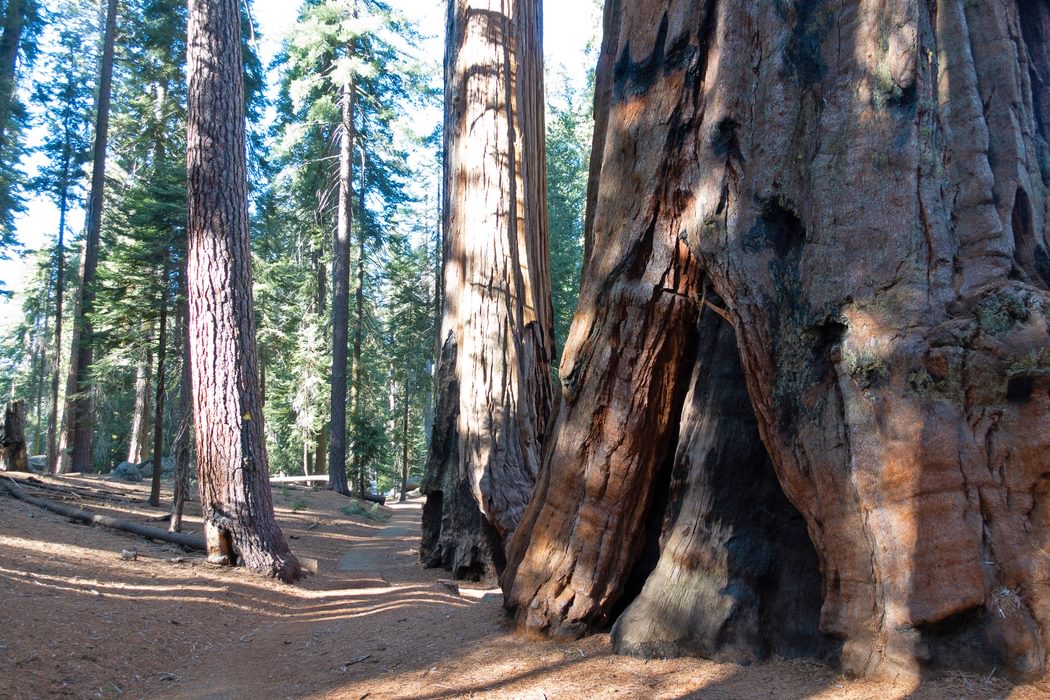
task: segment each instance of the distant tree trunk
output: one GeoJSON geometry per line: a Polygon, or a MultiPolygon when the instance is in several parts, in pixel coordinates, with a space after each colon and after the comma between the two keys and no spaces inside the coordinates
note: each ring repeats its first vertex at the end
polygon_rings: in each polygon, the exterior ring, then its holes
{"type": "Polygon", "coordinates": [[[93,344],[91,318],[95,296],[95,284],[104,200],[105,174],[117,9],[118,0],[108,0],[103,52],[96,112],[92,181],[88,205],[88,222],[81,271],[78,305],[74,323],[80,329],[74,331],[74,336],[79,342],[71,348],[76,357],[76,388],[73,400],[73,437],[70,469],[75,472],[86,472],[91,469],[94,431],[91,371],[93,344]]]}
{"type": "Polygon", "coordinates": [[[510,548],[504,590],[523,627],[574,636],[612,623],[617,648],[636,653],[743,657],[782,648],[816,654],[835,638],[847,673],[895,678],[914,676],[926,665],[973,669],[997,667],[1025,677],[1043,674],[1050,641],[1050,574],[1043,562],[1050,537],[1046,458],[1050,443],[1050,258],[1047,235],[1050,100],[1050,7],[1044,3],[870,2],[839,12],[823,3],[716,3],[710,0],[608,2],[598,101],[602,128],[590,258],[562,366],[562,405],[537,490],[510,548]],[[748,444],[741,375],[777,481],[774,485],[748,444]],[[732,329],[742,374],[734,378],[727,330],[696,326],[698,316],[720,316],[732,329]],[[816,568],[785,497],[802,516],[819,564],[816,568]],[[820,615],[811,611],[812,576],[822,572],[820,615]],[[774,621],[792,604],[801,606],[790,630],[774,621]]]}
{"type": "Polygon", "coordinates": [[[514,533],[537,476],[552,396],[549,365],[554,348],[546,215],[543,79],[539,0],[455,0],[448,5],[445,72],[444,306],[437,380],[436,414],[423,487],[426,498],[420,554],[424,564],[449,568],[456,577],[477,577],[502,569],[503,539],[514,533]]]}
{"type": "MultiPolygon", "coordinates": [[[[313,252],[314,260],[314,266],[317,278],[317,293],[315,306],[318,320],[322,322],[327,300],[327,290],[326,267],[320,260],[320,252],[316,247],[313,252]]],[[[312,473],[316,475],[325,474],[328,455],[328,445],[327,441],[329,426],[323,426],[316,432],[313,456],[312,473]]]]}
{"type": "Polygon", "coordinates": [[[332,282],[333,294],[332,308],[333,358],[331,377],[331,438],[329,442],[328,488],[346,496],[351,495],[346,472],[347,443],[346,434],[346,419],[348,370],[347,365],[349,325],[350,233],[352,225],[352,179],[351,166],[354,136],[353,116],[355,87],[352,80],[343,89],[340,97],[341,107],[338,218],[333,244],[332,282]]]}
{"type": "Polygon", "coordinates": [[[2,424],[0,424],[0,471],[29,471],[27,448],[24,431],[26,414],[24,400],[9,401],[6,405],[2,424]]]}
{"type": "MultiPolygon", "coordinates": [[[[360,202],[358,213],[358,240],[355,297],[355,315],[354,340],[352,361],[353,373],[350,402],[351,406],[351,424],[357,432],[361,425],[362,353],[364,318],[364,280],[366,256],[366,239],[364,223],[365,154],[362,147],[359,196],[360,202]]],[[[361,447],[359,443],[353,451],[353,466],[352,473],[357,477],[359,498],[364,499],[366,494],[364,468],[361,447]]],[[[360,435],[355,433],[355,438],[360,441],[360,435]]]]}
{"type": "Polygon", "coordinates": [[[140,361],[136,370],[135,403],[130,433],[127,461],[132,463],[139,464],[146,461],[146,448],[152,429],[152,400],[151,396],[153,368],[152,330],[152,323],[144,343],[145,347],[140,361]]]}
{"type": "Polygon", "coordinates": [[[7,0],[3,31],[0,37],[0,152],[8,145],[7,130],[11,117],[15,98],[16,78],[19,49],[25,22],[27,3],[31,0],[7,0]]]}
{"type": "MultiPolygon", "coordinates": [[[[74,408],[74,402],[77,386],[77,368],[78,354],[76,350],[80,342],[81,325],[76,321],[80,316],[80,295],[79,290],[75,296],[74,305],[72,316],[74,322],[71,329],[69,363],[66,369],[65,390],[61,410],[61,422],[58,432],[59,442],[54,460],[54,466],[51,471],[58,474],[64,474],[70,472],[72,446],[75,433],[74,408]]],[[[81,257],[82,262],[84,250],[82,246],[81,257]]]]}
{"type": "Polygon", "coordinates": [[[399,502],[403,502],[407,501],[407,497],[409,473],[409,414],[410,410],[408,389],[406,385],[403,400],[403,406],[401,432],[402,450],[402,463],[401,484],[399,502]]]}
{"type": "Polygon", "coordinates": [[[432,355],[427,367],[427,373],[434,378],[428,383],[426,401],[423,420],[424,424],[425,445],[428,452],[431,444],[435,417],[437,384],[437,376],[436,369],[441,350],[441,330],[443,289],[443,248],[441,228],[440,195],[440,187],[436,199],[433,241],[434,245],[433,268],[434,274],[433,307],[432,355]]]}
{"type": "MultiPolygon", "coordinates": [[[[46,454],[46,425],[42,430],[44,391],[45,393],[47,355],[44,341],[37,343],[33,361],[35,381],[35,418],[34,433],[30,451],[32,455],[46,454]]],[[[42,338],[46,339],[49,335],[49,325],[51,286],[49,283],[44,312],[45,318],[42,338]]]]}
{"type": "Polygon", "coordinates": [[[167,318],[171,260],[168,252],[165,248],[161,277],[161,289],[156,378],[156,395],[154,403],[155,410],[153,440],[153,468],[149,504],[155,507],[160,506],[160,492],[163,467],[163,444],[164,408],[166,388],[165,373],[167,334],[167,318]]]}
{"type": "Polygon", "coordinates": [[[172,442],[172,449],[175,460],[175,470],[173,490],[173,504],[169,532],[180,532],[185,501],[189,498],[191,467],[191,444],[190,437],[193,421],[192,376],[192,359],[190,351],[190,335],[185,262],[180,266],[179,277],[179,317],[181,366],[179,392],[179,421],[177,431],[172,442]]]}
{"type": "Polygon", "coordinates": [[[258,372],[249,247],[244,100],[239,0],[191,0],[189,5],[188,56],[187,182],[188,186],[188,286],[198,469],[201,501],[209,559],[218,563],[239,561],[249,568],[288,582],[300,577],[299,563],[286,544],[273,513],[258,372]]]}
{"type": "MultiPolygon", "coordinates": [[[[55,252],[56,277],[55,294],[54,366],[52,370],[51,387],[51,404],[48,423],[46,455],[48,472],[59,473],[59,459],[57,447],[59,427],[58,421],[59,391],[61,368],[63,316],[63,307],[65,291],[65,237],[68,206],[65,190],[60,200],[59,213],[59,226],[55,252]]],[[[71,159],[67,157],[64,162],[63,177],[67,177],[71,159]]]]}

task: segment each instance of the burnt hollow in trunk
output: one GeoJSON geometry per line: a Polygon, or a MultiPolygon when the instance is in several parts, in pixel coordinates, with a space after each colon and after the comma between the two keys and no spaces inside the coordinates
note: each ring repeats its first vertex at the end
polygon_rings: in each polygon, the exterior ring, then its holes
{"type": "Polygon", "coordinates": [[[784,657],[827,656],[835,647],[818,629],[822,592],[819,561],[800,514],[784,495],[759,434],[739,358],[732,326],[708,309],[700,322],[699,346],[680,425],[680,434],[665,498],[654,497],[654,508],[665,502],[657,563],[645,574],[644,586],[613,626],[613,641],[617,652],[649,657],[693,655],[744,664],[776,653],[784,657]]]}
{"type": "Polygon", "coordinates": [[[449,369],[456,363],[456,343],[451,335],[443,347],[438,376],[444,379],[437,409],[438,420],[434,423],[430,451],[421,489],[427,496],[422,515],[422,538],[420,548],[420,560],[427,568],[446,568],[459,580],[480,580],[497,575],[504,567],[503,546],[498,533],[483,515],[470,489],[467,479],[453,467],[459,464],[456,403],[459,393],[459,385],[449,369]]]}

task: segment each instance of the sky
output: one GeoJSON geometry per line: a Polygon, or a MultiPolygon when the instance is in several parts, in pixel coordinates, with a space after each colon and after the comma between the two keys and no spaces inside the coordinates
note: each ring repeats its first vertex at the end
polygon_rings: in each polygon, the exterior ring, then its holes
{"type": "MultiPolygon", "coordinates": [[[[585,46],[600,11],[597,0],[547,0],[544,4],[544,47],[547,66],[557,75],[559,66],[564,66],[573,74],[581,74],[586,61],[585,46]]],[[[443,47],[446,0],[387,0],[393,7],[417,23],[426,38],[421,47],[418,59],[439,62],[443,56],[443,47]]],[[[252,0],[251,11],[260,28],[259,47],[265,66],[279,49],[284,35],[294,22],[302,0],[252,0]]],[[[28,202],[27,210],[16,222],[18,238],[27,249],[39,248],[55,235],[58,218],[56,208],[46,201],[36,200],[28,202]]],[[[28,261],[14,257],[8,260],[0,260],[0,286],[16,293],[22,289],[31,270],[28,261]]],[[[20,300],[16,294],[7,300],[0,299],[0,334],[20,320],[20,300]]],[[[83,229],[84,212],[72,212],[70,220],[74,233],[83,229]]],[[[32,170],[32,161],[28,161],[28,169],[32,170]]]]}

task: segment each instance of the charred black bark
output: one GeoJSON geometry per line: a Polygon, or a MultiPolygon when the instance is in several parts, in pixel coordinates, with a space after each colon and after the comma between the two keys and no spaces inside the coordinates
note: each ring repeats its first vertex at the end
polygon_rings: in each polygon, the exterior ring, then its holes
{"type": "Polygon", "coordinates": [[[659,560],[647,575],[643,587],[611,629],[617,652],[649,657],[692,655],[745,664],[775,653],[785,657],[826,655],[834,645],[818,630],[822,591],[819,561],[807,533],[803,518],[782,492],[765,447],[761,441],[740,363],[732,326],[708,308],[700,324],[699,345],[682,419],[660,539],[659,560]]]}

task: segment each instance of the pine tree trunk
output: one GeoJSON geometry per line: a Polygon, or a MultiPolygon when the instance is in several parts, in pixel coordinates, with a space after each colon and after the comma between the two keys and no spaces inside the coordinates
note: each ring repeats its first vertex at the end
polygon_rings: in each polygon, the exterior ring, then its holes
{"type": "MultiPolygon", "coordinates": [[[[48,472],[59,473],[60,466],[57,446],[60,427],[58,421],[59,391],[61,368],[63,317],[63,309],[65,290],[65,237],[68,208],[68,201],[64,191],[59,208],[59,226],[55,252],[56,266],[55,302],[54,363],[51,380],[51,404],[48,422],[46,456],[48,472]]],[[[63,174],[68,180],[68,171],[69,160],[67,157],[63,174]]]]}
{"type": "Polygon", "coordinates": [[[27,3],[31,0],[7,0],[3,31],[0,35],[0,153],[9,145],[7,129],[11,120],[16,88],[16,76],[20,43],[25,24],[27,3]]]}
{"type": "MultiPolygon", "coordinates": [[[[1050,439],[1050,257],[1047,244],[1050,78],[1047,44],[1050,10],[1044,3],[870,2],[843,9],[826,3],[716,3],[710,0],[648,0],[607,6],[607,39],[598,83],[610,86],[593,220],[591,256],[562,367],[563,401],[541,483],[511,548],[504,591],[521,624],[533,630],[577,634],[611,623],[625,607],[616,638],[625,651],[740,656],[739,638],[775,649],[783,642],[745,619],[778,606],[785,590],[805,585],[806,555],[796,533],[768,531],[760,517],[741,536],[772,559],[768,584],[752,585],[725,540],[741,497],[719,484],[738,477],[742,466],[719,449],[738,388],[705,403],[697,380],[718,355],[701,336],[697,351],[687,347],[697,314],[718,313],[732,326],[758,430],[784,494],[802,515],[823,574],[821,615],[799,614],[801,649],[827,649],[818,632],[837,638],[847,673],[908,678],[929,665],[971,669],[995,666],[1026,677],[1044,672],[1050,631],[1050,569],[1042,563],[1050,535],[1045,468],[1050,439]],[[641,561],[662,522],[656,567],[641,561]],[[661,521],[660,492],[666,488],[677,509],[661,521]],[[688,470],[662,485],[665,461],[688,470]],[[681,517],[707,524],[686,537],[681,517]],[[725,596],[741,586],[751,593],[731,602],[725,596]]],[[[790,514],[768,480],[748,477],[750,505],[790,514]]]]}
{"type": "Polygon", "coordinates": [[[354,85],[352,81],[343,88],[340,96],[341,106],[338,217],[333,246],[332,281],[333,296],[332,305],[333,359],[331,377],[331,438],[329,442],[328,488],[346,496],[351,495],[346,472],[347,441],[346,436],[346,418],[348,373],[350,238],[352,223],[352,184],[351,164],[354,136],[354,85]]]}
{"type": "Polygon", "coordinates": [[[181,369],[179,391],[179,421],[177,431],[172,442],[175,464],[172,513],[168,530],[172,532],[181,532],[181,527],[184,505],[189,496],[191,469],[191,446],[190,435],[193,423],[192,370],[192,359],[190,351],[190,335],[185,262],[180,266],[179,277],[179,313],[181,369]]]}
{"type": "Polygon", "coordinates": [[[160,506],[160,492],[163,469],[163,460],[164,408],[166,388],[165,371],[167,338],[168,294],[170,279],[170,256],[165,248],[161,277],[161,289],[156,378],[155,414],[153,422],[153,468],[149,504],[155,507],[160,506]]]}
{"type": "MultiPolygon", "coordinates": [[[[58,433],[59,442],[51,471],[57,474],[64,474],[69,472],[71,468],[71,452],[75,433],[74,410],[74,401],[77,385],[77,369],[78,353],[76,349],[80,343],[81,324],[76,320],[80,318],[81,301],[79,289],[75,296],[72,317],[73,321],[71,329],[69,362],[66,369],[65,390],[61,404],[61,421],[58,433]]],[[[82,245],[81,254],[81,263],[83,262],[84,248],[82,245]]],[[[81,278],[83,271],[83,264],[80,268],[81,278]]]]}
{"type": "Polygon", "coordinates": [[[540,1],[455,0],[449,3],[446,45],[446,84],[444,203],[444,300],[435,420],[423,489],[428,498],[424,511],[421,560],[429,566],[443,566],[459,577],[476,577],[501,570],[503,563],[503,539],[514,533],[538,472],[551,401],[549,362],[553,352],[553,316],[547,243],[542,54],[540,35],[540,1]]]}
{"type": "Polygon", "coordinates": [[[189,211],[188,226],[188,294],[199,485],[209,559],[215,562],[240,562],[251,569],[289,582],[299,577],[300,565],[286,544],[273,513],[260,391],[249,248],[244,99],[239,2],[235,0],[191,0],[189,7],[187,169],[189,211]]]}
{"type": "Polygon", "coordinates": [[[140,464],[146,461],[146,452],[149,436],[152,431],[152,400],[151,396],[153,368],[153,352],[150,344],[152,340],[152,323],[146,336],[144,353],[136,371],[135,398],[134,412],[131,426],[127,461],[136,464],[140,464]]]}
{"type": "Polygon", "coordinates": [[[96,293],[95,288],[104,200],[105,175],[117,10],[118,0],[108,0],[102,61],[96,111],[96,122],[93,157],[92,181],[88,204],[88,222],[80,277],[79,302],[76,309],[74,337],[78,341],[71,350],[77,357],[75,364],[76,387],[72,405],[73,432],[70,470],[77,472],[89,472],[92,466],[94,427],[92,388],[90,373],[93,356],[93,345],[91,317],[96,293]]]}
{"type": "Polygon", "coordinates": [[[401,484],[399,502],[406,502],[407,498],[409,471],[409,414],[410,410],[408,389],[406,385],[403,401],[404,403],[402,417],[401,435],[402,441],[402,463],[401,484]]]}
{"type": "MultiPolygon", "coordinates": [[[[313,252],[313,261],[317,279],[317,292],[315,308],[319,321],[323,320],[327,297],[327,282],[325,265],[321,263],[319,250],[315,248],[313,252]]],[[[323,426],[315,433],[315,444],[313,452],[313,462],[311,469],[314,475],[325,474],[328,456],[328,445],[327,441],[329,426],[323,426]]]]}
{"type": "MultiPolygon", "coordinates": [[[[353,373],[350,402],[351,406],[351,424],[355,431],[359,431],[361,424],[361,415],[362,365],[361,358],[363,339],[364,315],[364,278],[366,258],[366,239],[364,225],[364,196],[365,156],[362,148],[361,155],[361,166],[359,191],[357,265],[356,270],[354,339],[352,361],[353,373]]],[[[352,473],[358,481],[358,494],[361,499],[365,499],[366,493],[365,478],[362,451],[359,444],[357,449],[352,450],[352,473]]]]}

